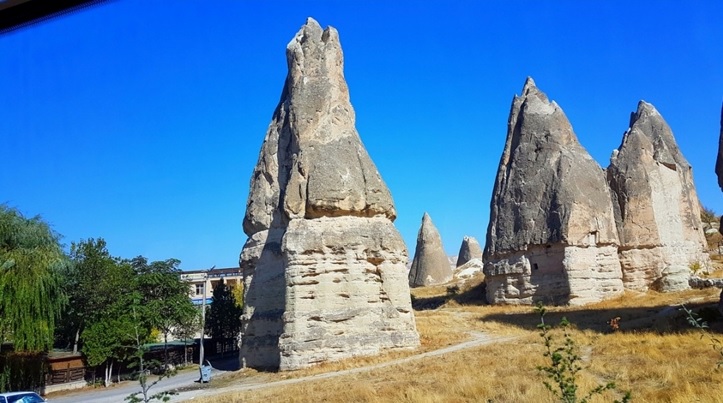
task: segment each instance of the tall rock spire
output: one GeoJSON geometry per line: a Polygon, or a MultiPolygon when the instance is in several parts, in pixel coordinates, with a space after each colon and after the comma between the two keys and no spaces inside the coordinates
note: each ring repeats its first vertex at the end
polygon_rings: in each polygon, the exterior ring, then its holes
{"type": "Polygon", "coordinates": [[[508,122],[507,138],[499,166],[491,203],[491,210],[484,253],[487,296],[490,303],[530,303],[538,302],[582,304],[599,300],[621,293],[623,288],[617,253],[618,240],[610,194],[601,168],[580,144],[561,108],[538,89],[532,79],[527,78],[521,96],[514,96],[508,122]]]}
{"type": "Polygon", "coordinates": [[[415,253],[409,274],[409,282],[410,286],[425,286],[441,284],[452,280],[453,276],[452,268],[444,250],[440,234],[434,225],[429,214],[425,212],[423,216],[421,225],[418,234],[415,253]]]}
{"type": "Polygon", "coordinates": [[[614,205],[621,244],[620,257],[626,288],[641,290],[653,288],[663,291],[674,291],[687,288],[691,265],[697,263],[703,267],[708,267],[709,261],[700,215],[700,206],[694,185],[691,167],[680,151],[670,128],[657,110],[650,104],[640,100],[636,112],[631,114],[630,125],[617,152],[613,154],[607,173],[610,186],[614,194],[614,205]]]}
{"type": "Polygon", "coordinates": [[[279,104],[274,113],[252,176],[243,229],[249,237],[241,252],[240,263],[244,275],[245,297],[242,332],[241,360],[244,366],[292,369],[351,356],[375,354],[387,348],[410,348],[419,345],[406,276],[407,251],[402,239],[392,222],[397,216],[391,195],[364,147],[355,128],[355,118],[343,72],[343,56],[337,31],[331,27],[323,29],[310,17],[286,48],[288,73],[279,104]]]}

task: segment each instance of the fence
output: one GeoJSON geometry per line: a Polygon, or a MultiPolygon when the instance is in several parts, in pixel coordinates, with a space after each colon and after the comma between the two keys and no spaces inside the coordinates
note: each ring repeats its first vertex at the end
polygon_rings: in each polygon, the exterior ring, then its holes
{"type": "MultiPolygon", "coordinates": [[[[93,382],[98,379],[103,379],[105,366],[87,367],[82,356],[78,354],[63,353],[26,355],[9,352],[4,352],[0,357],[0,390],[39,389],[49,386],[67,384],[82,381],[93,382]]],[[[168,343],[167,349],[168,363],[176,366],[199,361],[199,345],[197,340],[185,345],[179,342],[168,343]]],[[[235,339],[225,339],[221,340],[205,339],[204,344],[206,357],[221,356],[238,353],[238,345],[235,339]]],[[[163,363],[166,354],[163,343],[152,344],[145,356],[145,360],[163,363]]],[[[132,377],[137,368],[128,368],[128,364],[114,363],[113,379],[127,379],[132,377]]]]}

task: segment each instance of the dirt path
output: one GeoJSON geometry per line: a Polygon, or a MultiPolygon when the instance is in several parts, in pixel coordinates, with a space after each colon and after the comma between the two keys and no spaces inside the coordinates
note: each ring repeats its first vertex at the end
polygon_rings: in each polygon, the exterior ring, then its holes
{"type": "Polygon", "coordinates": [[[344,370],[291,379],[269,382],[256,380],[252,380],[248,383],[242,383],[235,385],[221,388],[186,391],[180,393],[171,399],[175,402],[192,400],[197,397],[202,398],[206,398],[230,393],[285,386],[299,383],[332,378],[342,376],[367,372],[382,368],[404,364],[426,358],[438,356],[479,346],[510,341],[519,337],[513,336],[493,337],[487,334],[476,331],[470,331],[471,339],[460,343],[436,350],[426,352],[407,357],[372,365],[344,370]]]}

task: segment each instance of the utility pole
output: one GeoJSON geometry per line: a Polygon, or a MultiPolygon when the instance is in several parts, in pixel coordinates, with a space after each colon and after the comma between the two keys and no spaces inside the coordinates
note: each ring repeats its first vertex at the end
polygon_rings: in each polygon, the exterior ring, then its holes
{"type": "MultiPolygon", "coordinates": [[[[204,360],[204,348],[205,326],[205,319],[206,303],[207,293],[208,273],[214,269],[215,265],[209,269],[204,272],[203,296],[202,301],[202,307],[201,330],[200,338],[199,359],[199,369],[202,373],[202,368],[204,360]]],[[[203,376],[201,375],[201,382],[203,376]]]]}

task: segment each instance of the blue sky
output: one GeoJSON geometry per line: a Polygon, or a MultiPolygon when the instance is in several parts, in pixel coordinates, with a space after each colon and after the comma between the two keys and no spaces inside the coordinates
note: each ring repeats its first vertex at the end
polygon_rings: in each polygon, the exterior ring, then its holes
{"type": "Polygon", "coordinates": [[[723,213],[723,200],[714,175],[723,93],[723,2],[583,1],[394,1],[246,1],[182,2],[129,0],[113,1],[0,36],[0,200],[30,216],[38,214],[50,222],[66,243],[92,237],[105,237],[112,254],[124,257],[143,255],[153,260],[179,258],[183,269],[235,266],[245,238],[241,227],[250,177],[273,111],[279,99],[286,74],[285,47],[308,16],[338,29],[345,55],[345,72],[361,138],[394,197],[398,212],[397,225],[412,255],[422,215],[427,210],[439,229],[448,254],[456,254],[464,234],[474,236],[484,244],[493,182],[504,142],[510,103],[528,76],[564,109],[579,139],[601,166],[607,167],[612,150],[618,146],[639,99],[653,103],[669,123],[686,158],[691,163],[702,204],[723,213]]]}

